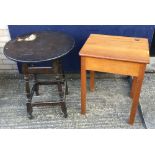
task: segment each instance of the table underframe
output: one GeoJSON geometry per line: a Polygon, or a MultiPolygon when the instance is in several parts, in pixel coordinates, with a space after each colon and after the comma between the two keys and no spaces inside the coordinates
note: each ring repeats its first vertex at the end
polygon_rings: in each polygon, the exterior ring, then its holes
{"type": "Polygon", "coordinates": [[[133,101],[132,102],[131,112],[130,113],[129,124],[133,125],[138,107],[139,103],[139,99],[142,85],[144,77],[146,65],[145,63],[133,62],[121,61],[117,60],[113,60],[97,58],[84,56],[81,56],[81,114],[85,114],[86,112],[86,78],[87,80],[86,73],[88,71],[90,71],[90,90],[93,91],[94,91],[95,86],[94,85],[95,71],[102,72],[104,72],[116,74],[125,75],[133,77],[132,85],[130,93],[130,95],[133,101]]]}
{"type": "Polygon", "coordinates": [[[56,59],[51,62],[51,67],[32,67],[29,65],[34,63],[23,63],[22,65],[22,69],[24,76],[25,84],[25,88],[27,100],[26,107],[27,105],[27,110],[28,118],[32,119],[33,117],[32,113],[33,111],[33,107],[36,106],[53,106],[60,105],[65,118],[67,117],[67,109],[65,101],[66,97],[66,96],[68,93],[68,89],[67,82],[62,66],[60,59],[56,59]],[[41,85],[57,85],[58,87],[58,89],[60,100],[55,102],[50,101],[40,102],[36,102],[32,103],[32,99],[34,95],[35,92],[38,97],[39,93],[39,86],[41,85]],[[40,81],[37,79],[37,75],[39,74],[52,74],[55,76],[55,80],[49,81],[40,81]],[[34,82],[32,88],[30,88],[29,79],[30,74],[33,74],[34,80],[34,82]],[[63,88],[63,84],[64,86],[64,91],[63,88]]]}

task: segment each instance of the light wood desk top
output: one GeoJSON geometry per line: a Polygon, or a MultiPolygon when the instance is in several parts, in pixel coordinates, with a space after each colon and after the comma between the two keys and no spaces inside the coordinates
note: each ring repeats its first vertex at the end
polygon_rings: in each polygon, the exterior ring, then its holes
{"type": "Polygon", "coordinates": [[[99,34],[91,34],[82,48],[79,54],[82,56],[92,57],[106,59],[119,60],[133,62],[145,63],[148,64],[149,62],[149,50],[148,39],[144,38],[138,38],[119,36],[114,36],[99,34]]]}

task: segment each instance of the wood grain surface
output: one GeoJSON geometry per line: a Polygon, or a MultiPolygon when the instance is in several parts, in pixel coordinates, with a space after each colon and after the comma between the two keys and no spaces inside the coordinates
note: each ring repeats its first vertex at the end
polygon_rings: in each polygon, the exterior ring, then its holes
{"type": "Polygon", "coordinates": [[[91,57],[109,59],[118,60],[134,62],[145,63],[149,63],[149,50],[148,39],[144,38],[136,38],[120,36],[113,36],[97,34],[91,34],[83,47],[80,52],[80,56],[84,56],[91,57]]]}

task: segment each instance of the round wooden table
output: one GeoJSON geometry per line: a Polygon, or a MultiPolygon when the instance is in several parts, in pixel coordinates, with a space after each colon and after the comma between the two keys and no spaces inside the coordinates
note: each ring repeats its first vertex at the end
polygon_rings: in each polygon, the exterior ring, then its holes
{"type": "Polygon", "coordinates": [[[34,106],[55,105],[57,105],[55,104],[61,105],[62,112],[64,113],[64,117],[67,117],[67,110],[65,102],[65,95],[68,94],[68,90],[67,83],[64,72],[62,68],[61,62],[60,58],[61,58],[68,53],[73,49],[75,43],[74,39],[70,36],[63,32],[55,31],[47,31],[45,32],[39,32],[28,34],[21,36],[20,36],[15,39],[11,40],[7,43],[6,44],[4,48],[4,55],[8,58],[14,61],[22,63],[22,70],[24,75],[26,92],[27,100],[27,108],[28,118],[32,118],[33,105],[34,106]],[[61,99],[57,102],[38,102],[32,103],[32,98],[34,94],[34,91],[38,96],[39,94],[39,85],[50,85],[57,84],[60,98],[61,99]],[[37,78],[37,74],[54,74],[57,80],[53,81],[39,81],[37,78]],[[36,67],[36,64],[43,62],[47,62],[45,61],[51,61],[51,67],[36,67]],[[30,90],[29,79],[29,74],[33,74],[34,76],[34,83],[32,88],[30,90]],[[65,91],[63,91],[62,87],[63,83],[65,86],[65,91]]]}

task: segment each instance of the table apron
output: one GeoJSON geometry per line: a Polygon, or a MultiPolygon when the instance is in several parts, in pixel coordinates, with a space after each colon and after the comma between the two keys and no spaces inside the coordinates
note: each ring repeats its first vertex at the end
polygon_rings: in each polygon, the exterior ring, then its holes
{"type": "Polygon", "coordinates": [[[84,57],[82,57],[86,60],[84,61],[85,63],[85,69],[88,70],[103,72],[105,72],[117,74],[133,76],[138,76],[141,65],[140,63],[131,62],[115,60],[102,59],[98,58],[84,57]]]}
{"type": "Polygon", "coordinates": [[[28,73],[31,74],[52,74],[53,73],[54,75],[55,72],[52,67],[28,67],[28,73]]]}

